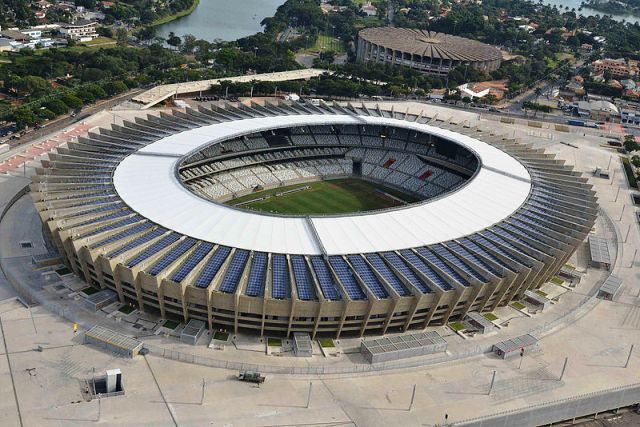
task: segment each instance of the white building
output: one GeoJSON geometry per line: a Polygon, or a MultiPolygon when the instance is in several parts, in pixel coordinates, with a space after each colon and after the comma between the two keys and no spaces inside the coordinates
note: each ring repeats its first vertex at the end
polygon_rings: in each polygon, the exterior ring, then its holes
{"type": "Polygon", "coordinates": [[[96,30],[96,22],[87,20],[79,20],[74,23],[68,24],[61,24],[60,30],[63,35],[73,40],[80,41],[86,41],[94,39],[98,37],[96,30]]]}

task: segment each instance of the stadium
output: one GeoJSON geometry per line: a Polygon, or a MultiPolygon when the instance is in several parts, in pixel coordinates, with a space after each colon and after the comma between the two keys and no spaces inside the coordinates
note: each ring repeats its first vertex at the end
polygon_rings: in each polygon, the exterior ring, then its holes
{"type": "Polygon", "coordinates": [[[458,66],[469,66],[484,72],[490,72],[498,69],[503,58],[500,50],[492,46],[473,40],[447,34],[423,30],[388,27],[362,29],[358,34],[357,51],[357,59],[361,61],[372,61],[404,66],[429,74],[445,75],[458,66]]]}
{"type": "Polygon", "coordinates": [[[284,103],[241,104],[180,109],[97,130],[48,156],[31,185],[31,194],[47,232],[74,273],[95,288],[114,290],[121,302],[131,303],[142,311],[181,321],[200,319],[211,328],[284,335],[298,332],[341,337],[421,329],[464,317],[467,313],[490,311],[536,289],[555,275],[592,229],[597,213],[596,197],[586,180],[552,155],[500,135],[479,131],[462,123],[442,122],[438,117],[355,105],[284,103]]]}

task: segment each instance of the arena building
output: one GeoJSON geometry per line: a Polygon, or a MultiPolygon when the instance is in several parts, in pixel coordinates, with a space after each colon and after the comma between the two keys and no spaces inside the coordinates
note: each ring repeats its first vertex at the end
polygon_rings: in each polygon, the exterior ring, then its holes
{"type": "Polygon", "coordinates": [[[447,34],[424,30],[387,27],[366,28],[359,32],[357,46],[357,59],[361,61],[372,61],[404,66],[429,74],[445,75],[455,68],[461,66],[469,66],[484,72],[489,72],[497,70],[501,64],[502,56],[500,50],[492,46],[473,40],[447,34]]]}
{"type": "MultiPolygon", "coordinates": [[[[209,327],[287,335],[297,332],[342,336],[420,329],[464,317],[467,313],[493,310],[539,287],[555,275],[591,230],[597,214],[596,197],[584,178],[550,154],[507,138],[425,116],[354,105],[286,103],[259,105],[231,104],[165,112],[91,132],[44,160],[30,192],[46,229],[73,271],[92,286],[115,291],[121,301],[134,304],[141,310],[184,321],[193,318],[208,322],[209,327]],[[286,215],[252,211],[232,203],[247,197],[259,199],[274,188],[295,186],[300,192],[315,182],[348,176],[377,185],[388,198],[409,194],[417,201],[382,210],[335,215],[286,215]]],[[[284,191],[271,197],[288,197],[284,191]]]]}

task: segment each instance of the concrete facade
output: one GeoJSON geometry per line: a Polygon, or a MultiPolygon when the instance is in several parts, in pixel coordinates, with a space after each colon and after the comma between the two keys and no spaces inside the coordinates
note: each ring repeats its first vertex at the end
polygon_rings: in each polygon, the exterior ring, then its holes
{"type": "MultiPolygon", "coordinates": [[[[317,299],[302,300],[297,293],[291,254],[285,254],[291,294],[290,299],[271,298],[273,254],[269,254],[263,296],[244,295],[255,253],[250,253],[233,293],[221,292],[220,286],[231,267],[237,249],[233,247],[206,289],[194,284],[220,246],[214,245],[179,282],[172,279],[173,275],[205,242],[198,242],[152,275],[149,270],[186,239],[184,235],[166,246],[157,245],[172,232],[167,229],[152,236],[147,232],[160,229],[122,206],[104,174],[123,157],[123,149],[144,135],[151,140],[160,136],[153,133],[159,123],[142,119],[105,132],[93,133],[80,143],[72,143],[45,161],[31,187],[33,200],[47,231],[74,272],[94,287],[116,291],[121,302],[133,303],[141,310],[159,313],[161,317],[204,320],[211,330],[215,327],[234,331],[247,330],[263,335],[267,333],[291,336],[295,331],[318,335],[347,336],[419,329],[463,318],[469,312],[491,311],[523,296],[526,290],[536,289],[556,274],[591,230],[597,214],[594,194],[586,180],[549,154],[502,137],[485,135],[482,140],[498,147],[523,163],[534,177],[533,190],[527,202],[516,214],[483,232],[439,244],[437,255],[430,260],[419,247],[396,253],[413,275],[428,286],[433,292],[421,292],[405,273],[391,262],[388,254],[383,257],[387,267],[410,292],[401,296],[391,283],[363,257],[365,263],[388,293],[388,298],[376,297],[348,259],[343,257],[357,284],[366,294],[365,301],[350,298],[342,279],[328,261],[325,267],[343,298],[333,301],[324,297],[320,281],[308,255],[304,259],[317,299]],[[408,259],[409,254],[430,270],[451,285],[445,290],[408,259]],[[127,261],[149,250],[143,262],[128,267],[127,261]],[[87,209],[87,204],[103,206],[102,201],[112,207],[87,209]],[[143,244],[131,244],[144,236],[148,238],[143,244]],[[135,228],[145,224],[150,228],[135,228]]],[[[228,113],[248,118],[252,111],[227,105],[228,113]]],[[[432,121],[436,119],[394,113],[399,119],[432,121]]],[[[454,126],[456,132],[475,136],[473,129],[454,126]]],[[[221,121],[231,120],[226,116],[210,111],[210,115],[221,121]]],[[[179,121],[166,116],[166,130],[179,121]]],[[[360,111],[342,109],[343,114],[364,114],[360,111]]],[[[294,103],[285,108],[301,111],[294,103]]]]}

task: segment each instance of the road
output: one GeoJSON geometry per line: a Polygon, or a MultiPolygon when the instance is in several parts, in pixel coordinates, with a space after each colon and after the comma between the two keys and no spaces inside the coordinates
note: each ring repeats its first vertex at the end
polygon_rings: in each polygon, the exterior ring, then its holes
{"type": "Polygon", "coordinates": [[[31,144],[54,133],[58,132],[75,123],[81,122],[88,117],[100,111],[109,109],[142,93],[146,89],[137,89],[127,92],[116,97],[96,103],[86,107],[78,114],[74,117],[67,115],[53,121],[41,128],[30,132],[21,137],[18,144],[11,148],[8,152],[2,153],[1,159],[5,159],[21,152],[31,144]]]}

